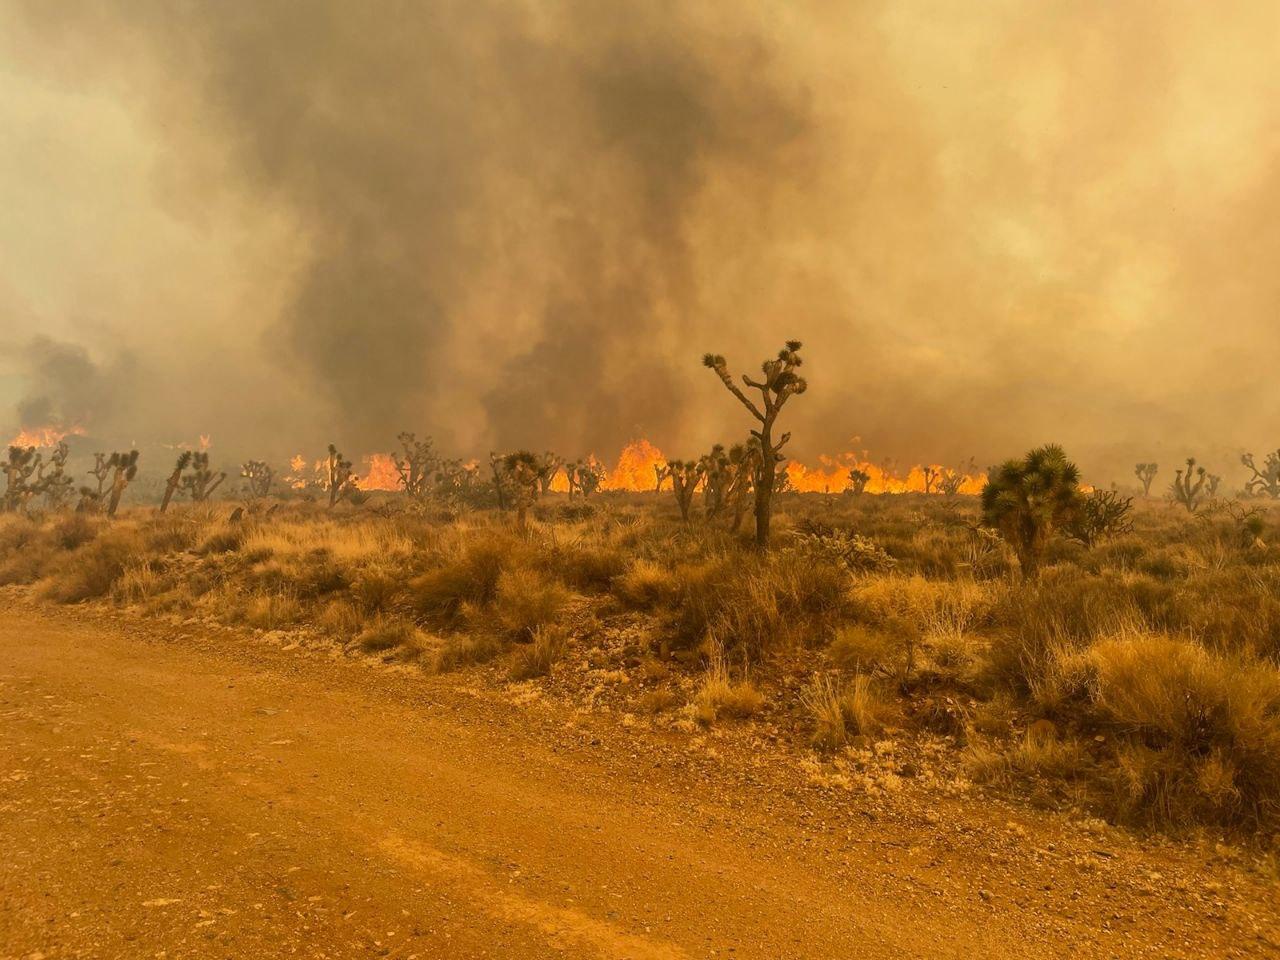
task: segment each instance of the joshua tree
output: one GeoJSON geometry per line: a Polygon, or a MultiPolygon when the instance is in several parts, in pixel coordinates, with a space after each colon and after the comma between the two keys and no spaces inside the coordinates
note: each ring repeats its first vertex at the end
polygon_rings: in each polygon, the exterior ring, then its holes
{"type": "Polygon", "coordinates": [[[722,356],[708,353],[703,358],[704,365],[713,370],[729,390],[759,423],[759,428],[751,431],[761,445],[761,462],[755,484],[756,543],[761,549],[768,546],[772,501],[778,464],[784,460],[781,451],[790,438],[789,432],[775,440],[773,430],[780,411],[790,397],[804,392],[807,388],[807,382],[795,372],[801,364],[799,341],[788,341],[775,359],[762,363],[763,380],[757,381],[743,375],[744,385],[760,392],[760,405],[747,396],[734,381],[728,370],[726,359],[722,356]]]}
{"type": "Polygon", "coordinates": [[[420,499],[428,493],[428,483],[437,463],[437,459],[432,452],[433,444],[432,438],[428,437],[421,441],[417,440],[415,434],[410,432],[402,432],[397,436],[404,450],[404,457],[393,455],[393,460],[399,475],[399,481],[408,496],[415,499],[420,499]]]}
{"type": "Polygon", "coordinates": [[[29,482],[32,475],[37,473],[41,462],[41,456],[34,446],[26,447],[11,445],[8,449],[8,456],[3,465],[6,482],[3,504],[4,512],[14,512],[27,501],[35,492],[34,485],[29,482]]]}
{"type": "Polygon", "coordinates": [[[46,465],[38,470],[38,491],[44,494],[48,507],[59,510],[66,502],[73,480],[66,472],[66,464],[69,453],[67,442],[59,440],[46,465]]]}
{"type": "Polygon", "coordinates": [[[87,472],[97,479],[96,495],[99,500],[103,497],[106,480],[111,470],[108,454],[101,452],[94,452],[95,466],[87,472]]]}
{"type": "Polygon", "coordinates": [[[139,451],[132,450],[127,453],[114,452],[107,461],[107,465],[112,471],[107,515],[112,518],[116,513],[121,499],[126,488],[136,475],[139,456],[139,451]]]}
{"type": "Polygon", "coordinates": [[[577,460],[565,468],[569,486],[569,496],[571,500],[575,489],[586,499],[598,489],[604,478],[604,472],[600,465],[592,459],[577,460]]]}
{"type": "Polygon", "coordinates": [[[681,514],[682,520],[688,525],[690,509],[695,491],[703,478],[701,464],[697,461],[671,460],[668,464],[674,492],[681,514]]]}
{"type": "Polygon", "coordinates": [[[527,528],[527,510],[537,499],[539,491],[539,484],[543,463],[536,455],[528,451],[517,451],[501,458],[500,469],[512,492],[517,512],[517,529],[523,533],[527,528]]]}
{"type": "Polygon", "coordinates": [[[193,502],[205,502],[226,478],[225,472],[214,473],[209,466],[209,454],[202,451],[192,453],[191,464],[191,472],[181,478],[181,485],[189,494],[193,502]]]}
{"type": "Polygon", "coordinates": [[[165,513],[175,492],[182,486],[183,473],[191,463],[192,451],[184,451],[177,457],[174,468],[166,480],[166,485],[160,508],[161,513],[165,513]]]}
{"type": "Polygon", "coordinates": [[[1216,498],[1217,493],[1222,479],[1221,475],[1213,474],[1207,474],[1206,494],[1211,499],[1216,498]]]}
{"type": "Polygon", "coordinates": [[[859,468],[851,468],[848,473],[849,484],[847,491],[856,496],[863,494],[871,477],[869,473],[859,468]]]}
{"type": "Polygon", "coordinates": [[[1048,445],[1031,451],[1021,460],[1014,459],[992,469],[981,494],[983,523],[997,530],[1012,547],[1018,558],[1024,579],[1037,577],[1045,546],[1054,532],[1072,521],[1079,509],[1079,471],[1058,445],[1048,445]]]}
{"type": "Polygon", "coordinates": [[[942,471],[940,467],[936,467],[926,464],[923,468],[923,476],[924,488],[923,492],[927,495],[933,492],[934,485],[940,482],[942,477],[942,471]]]}
{"type": "Polygon", "coordinates": [[[328,492],[329,507],[333,508],[337,503],[357,489],[357,480],[352,471],[352,462],[344,458],[333,443],[329,443],[326,464],[326,488],[328,492]]]}
{"type": "Polygon", "coordinates": [[[704,480],[703,490],[704,500],[704,516],[709,520],[717,516],[724,506],[726,488],[730,480],[730,462],[723,444],[715,444],[710,452],[699,459],[699,464],[704,480]]]}
{"type": "Polygon", "coordinates": [[[671,476],[671,469],[668,463],[655,463],[653,467],[655,475],[655,492],[660,492],[666,479],[671,476]]]}
{"type": "Polygon", "coordinates": [[[1135,474],[1143,485],[1143,498],[1149,497],[1150,488],[1155,477],[1158,471],[1158,463],[1150,462],[1152,463],[1139,463],[1135,465],[1135,474]]]}
{"type": "Polygon", "coordinates": [[[263,460],[250,460],[242,464],[240,476],[246,480],[245,491],[250,499],[257,499],[268,495],[275,477],[275,471],[263,460]]]}
{"type": "Polygon", "coordinates": [[[1206,468],[1197,465],[1194,457],[1186,459],[1186,468],[1177,470],[1170,488],[1170,498],[1184,506],[1188,512],[1194,512],[1201,504],[1204,498],[1204,488],[1208,480],[1206,468]]]}
{"type": "Polygon", "coordinates": [[[552,484],[563,463],[562,458],[550,451],[546,451],[538,461],[538,486],[540,494],[544,495],[550,492],[552,484]]]}
{"type": "Polygon", "coordinates": [[[1267,454],[1262,469],[1257,468],[1252,452],[1242,455],[1241,462],[1252,472],[1252,476],[1245,484],[1245,492],[1251,496],[1266,496],[1272,499],[1280,499],[1280,449],[1267,454]]]}

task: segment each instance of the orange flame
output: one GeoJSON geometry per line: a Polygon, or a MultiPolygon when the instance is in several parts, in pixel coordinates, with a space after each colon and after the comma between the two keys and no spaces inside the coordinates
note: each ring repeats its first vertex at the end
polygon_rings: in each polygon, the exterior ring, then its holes
{"type": "Polygon", "coordinates": [[[26,447],[54,447],[67,436],[84,436],[85,429],[77,425],[66,428],[50,425],[46,426],[24,428],[9,442],[9,446],[26,447]]]}
{"type": "Polygon", "coordinates": [[[358,485],[361,490],[368,491],[374,490],[391,491],[400,489],[400,477],[392,456],[384,453],[376,453],[362,457],[362,462],[366,468],[366,474],[358,479],[358,485]]]}
{"type": "MultiPolygon", "coordinates": [[[[865,492],[876,494],[886,493],[925,492],[925,468],[922,464],[910,468],[904,478],[851,452],[833,455],[819,455],[820,467],[810,468],[796,461],[788,461],[786,467],[793,488],[798,491],[839,493],[848,489],[852,486],[848,473],[856,468],[870,475],[865,492]]],[[[985,473],[964,476],[959,488],[960,493],[974,495],[979,494],[987,479],[985,473]]],[[[932,465],[934,471],[943,471],[942,466],[932,465]]],[[[938,492],[936,479],[932,489],[938,492]]]]}

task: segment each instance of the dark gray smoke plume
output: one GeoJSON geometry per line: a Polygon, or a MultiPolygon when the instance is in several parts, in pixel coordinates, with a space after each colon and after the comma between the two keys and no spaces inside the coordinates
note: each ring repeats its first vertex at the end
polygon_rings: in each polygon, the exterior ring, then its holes
{"type": "Polygon", "coordinates": [[[0,120],[20,136],[0,199],[45,183],[42,205],[0,237],[20,249],[0,287],[0,310],[16,302],[20,339],[52,320],[95,358],[134,355],[131,404],[102,402],[94,429],[170,441],[211,433],[217,449],[278,457],[336,440],[351,453],[387,449],[400,429],[429,433],[460,455],[521,446],[606,456],[641,434],[676,456],[746,432],[742,413],[697,361],[712,349],[746,372],[791,336],[805,341],[810,392],[788,408],[799,456],[859,447],[906,462],[993,460],[1042,441],[1061,440],[1104,482],[1138,459],[1215,452],[1275,445],[1275,269],[1280,189],[1268,151],[1277,82],[1265,41],[1276,13],[1261,1],[1226,19],[1192,6],[1043,5],[1035,11],[940,9],[935,4],[487,2],[346,3],[14,2],[0,21],[11,69],[0,88],[0,120]]]}

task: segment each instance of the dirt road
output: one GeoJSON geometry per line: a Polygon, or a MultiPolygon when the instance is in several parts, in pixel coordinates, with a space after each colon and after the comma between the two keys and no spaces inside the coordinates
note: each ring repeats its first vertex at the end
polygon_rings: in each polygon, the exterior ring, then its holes
{"type": "Polygon", "coordinates": [[[0,619],[0,957],[860,957],[1259,956],[1276,954],[1275,896],[1266,883],[1225,865],[1212,874],[1191,873],[1185,853],[1067,838],[1048,821],[1009,833],[1002,814],[989,829],[947,816],[948,829],[873,819],[849,797],[823,798],[777,790],[765,773],[731,781],[683,764],[678,750],[599,722],[503,701],[455,677],[426,677],[238,638],[129,628],[84,614],[17,612],[0,619]]]}

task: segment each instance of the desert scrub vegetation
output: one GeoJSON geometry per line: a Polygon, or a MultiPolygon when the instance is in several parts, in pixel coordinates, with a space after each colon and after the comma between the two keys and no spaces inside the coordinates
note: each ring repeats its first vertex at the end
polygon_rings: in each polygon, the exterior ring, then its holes
{"type": "MultiPolygon", "coordinates": [[[[772,494],[769,551],[759,550],[751,534],[682,510],[670,491],[626,495],[596,490],[589,501],[544,493],[523,518],[482,504],[402,508],[374,497],[363,507],[260,497],[251,511],[177,497],[164,513],[125,505],[113,520],[98,512],[0,515],[0,583],[58,603],[105,602],[156,615],[307,635],[356,653],[431,671],[484,670],[497,681],[562,684],[589,661],[597,673],[634,682],[627,704],[656,723],[700,723],[722,728],[783,718],[798,725],[797,748],[837,754],[875,738],[942,737],[980,789],[1027,793],[1041,802],[1088,809],[1136,827],[1180,830],[1206,825],[1271,842],[1280,830],[1280,514],[1270,500],[1204,503],[1194,512],[1155,497],[1128,505],[1122,521],[1102,536],[1073,537],[1074,502],[1057,488],[1058,467],[1031,478],[1025,460],[1004,479],[1044,489],[1051,503],[1037,505],[1016,492],[985,518],[981,501],[965,496],[772,494]],[[1040,526],[1016,543],[1024,506],[1040,526]]],[[[732,511],[732,480],[726,479],[721,513],[732,511]]]]}

